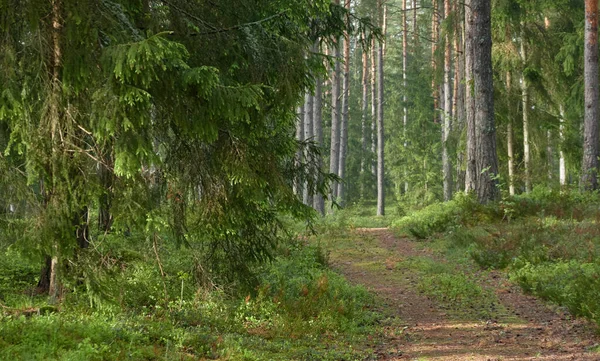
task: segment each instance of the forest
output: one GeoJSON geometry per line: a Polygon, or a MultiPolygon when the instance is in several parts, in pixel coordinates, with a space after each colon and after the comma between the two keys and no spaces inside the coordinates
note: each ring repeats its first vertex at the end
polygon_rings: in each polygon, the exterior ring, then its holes
{"type": "Polygon", "coordinates": [[[600,360],[600,199],[598,173],[600,152],[599,97],[598,0],[0,0],[0,360],[600,360]]]}

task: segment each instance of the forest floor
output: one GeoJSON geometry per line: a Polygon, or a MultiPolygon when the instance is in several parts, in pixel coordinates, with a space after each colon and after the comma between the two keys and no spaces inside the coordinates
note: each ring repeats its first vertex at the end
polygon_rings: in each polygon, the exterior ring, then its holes
{"type": "Polygon", "coordinates": [[[382,323],[384,337],[375,348],[378,360],[462,360],[483,360],[487,361],[506,360],[600,360],[598,330],[592,323],[571,317],[565,310],[547,304],[533,297],[523,294],[519,288],[511,283],[505,273],[500,271],[482,271],[467,262],[456,262],[437,249],[434,241],[416,241],[403,237],[397,237],[387,228],[353,229],[347,241],[328,241],[323,246],[329,253],[330,264],[353,283],[363,285],[380,299],[380,311],[388,317],[382,323]]]}

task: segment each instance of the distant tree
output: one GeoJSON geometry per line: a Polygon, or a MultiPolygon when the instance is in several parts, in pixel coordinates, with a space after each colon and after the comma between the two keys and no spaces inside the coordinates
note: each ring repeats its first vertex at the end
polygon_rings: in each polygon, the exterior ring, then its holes
{"type": "Polygon", "coordinates": [[[581,182],[582,188],[589,190],[594,190],[598,188],[598,181],[597,176],[598,170],[599,142],[598,110],[599,102],[598,55],[598,2],[595,0],[585,0],[585,35],[584,60],[585,104],[584,131],[583,156],[581,182]]]}

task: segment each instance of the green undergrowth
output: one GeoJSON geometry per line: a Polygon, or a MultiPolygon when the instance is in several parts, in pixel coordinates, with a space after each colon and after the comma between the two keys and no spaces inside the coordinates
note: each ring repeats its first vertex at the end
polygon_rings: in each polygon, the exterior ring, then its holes
{"type": "Polygon", "coordinates": [[[496,318],[501,310],[496,296],[492,290],[481,285],[481,277],[471,270],[468,262],[461,261],[457,262],[444,262],[428,257],[414,257],[400,262],[398,266],[401,271],[415,272],[418,280],[417,289],[437,303],[439,308],[446,310],[450,316],[463,320],[470,319],[475,320],[496,318]]]}
{"type": "Polygon", "coordinates": [[[565,307],[576,316],[583,316],[600,325],[600,203],[597,193],[561,192],[536,187],[530,194],[506,198],[499,202],[484,206],[473,204],[473,200],[461,195],[454,201],[429,207],[395,222],[395,232],[409,234],[419,239],[438,239],[439,251],[450,257],[469,258],[482,270],[495,269],[506,270],[512,281],[520,285],[527,292],[565,307]]]}
{"type": "Polygon", "coordinates": [[[103,258],[104,266],[88,264],[88,270],[97,269],[96,273],[68,280],[68,290],[59,304],[48,307],[47,298],[37,295],[34,288],[39,272],[38,264],[8,248],[2,251],[0,259],[0,360],[194,360],[205,359],[228,360],[363,360],[374,352],[365,343],[379,316],[370,310],[374,298],[363,288],[349,285],[346,280],[328,267],[328,258],[320,247],[296,240],[285,243],[278,248],[275,260],[256,271],[257,286],[246,291],[241,287],[222,288],[210,285],[191,251],[163,245],[159,247],[159,258],[153,251],[152,241],[131,237],[127,247],[112,247],[108,238],[103,246],[111,249],[103,258]]]}
{"type": "Polygon", "coordinates": [[[384,228],[390,226],[392,220],[395,215],[377,216],[375,204],[365,203],[358,203],[349,206],[343,209],[335,209],[317,223],[317,227],[324,233],[334,232],[335,233],[340,230],[356,228],[384,228]]]}
{"type": "Polygon", "coordinates": [[[408,234],[418,239],[425,239],[458,227],[467,226],[489,221],[498,217],[499,213],[498,209],[482,206],[471,196],[460,193],[453,200],[443,203],[436,203],[394,221],[392,224],[397,233],[408,234]]]}

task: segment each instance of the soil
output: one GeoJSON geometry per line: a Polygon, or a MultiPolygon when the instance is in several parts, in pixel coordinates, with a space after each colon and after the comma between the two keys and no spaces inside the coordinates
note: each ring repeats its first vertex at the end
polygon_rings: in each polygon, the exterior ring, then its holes
{"type": "Polygon", "coordinates": [[[502,305],[503,313],[494,319],[473,321],[473,317],[462,319],[442,308],[417,289],[418,274],[396,268],[397,261],[418,257],[430,257],[440,262],[446,261],[427,248],[417,247],[417,243],[409,239],[397,238],[388,229],[355,229],[357,239],[364,241],[363,247],[375,246],[385,252],[370,252],[366,250],[350,259],[339,256],[332,260],[333,265],[353,283],[363,285],[383,300],[382,312],[396,321],[385,327],[385,340],[376,347],[378,360],[437,360],[454,361],[479,360],[483,361],[516,360],[550,360],[554,361],[569,360],[583,361],[600,360],[600,354],[594,351],[600,343],[596,326],[589,322],[571,317],[566,311],[548,305],[534,297],[523,294],[517,286],[511,284],[503,272],[487,272],[481,282],[483,287],[493,289],[502,305]],[[381,267],[364,267],[365,262],[379,263],[381,267]]]}

